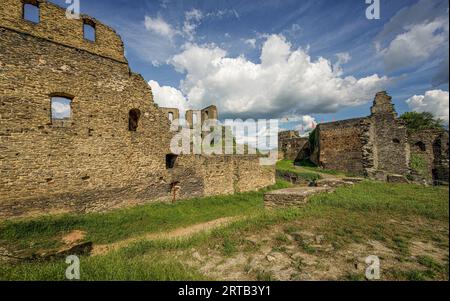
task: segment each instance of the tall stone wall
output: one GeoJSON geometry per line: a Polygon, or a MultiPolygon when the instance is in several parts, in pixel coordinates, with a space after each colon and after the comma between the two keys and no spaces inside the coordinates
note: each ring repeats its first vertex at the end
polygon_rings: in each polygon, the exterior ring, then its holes
{"type": "Polygon", "coordinates": [[[123,56],[123,46],[120,38],[108,27],[96,21],[97,37],[94,43],[83,40],[81,20],[65,20],[65,10],[40,0],[41,22],[33,25],[22,19],[22,2],[18,0],[3,0],[0,10],[0,158],[1,162],[0,193],[0,218],[72,211],[85,212],[102,211],[151,201],[172,199],[175,187],[179,198],[253,190],[265,184],[271,185],[274,179],[260,173],[260,166],[254,164],[258,158],[232,159],[220,157],[210,159],[193,156],[179,156],[174,166],[167,166],[171,135],[167,113],[154,104],[151,89],[141,76],[130,72],[129,67],[123,56]],[[52,119],[51,100],[53,96],[63,96],[71,99],[70,118],[61,122],[52,119]],[[235,180],[236,174],[246,174],[245,170],[234,168],[248,165],[253,169],[253,182],[239,177],[235,180]]]}
{"type": "Polygon", "coordinates": [[[98,55],[107,57],[122,62],[126,62],[124,55],[124,46],[122,41],[113,29],[99,22],[93,18],[85,15],[80,16],[80,19],[67,19],[65,10],[45,0],[35,0],[39,7],[40,13],[40,21],[37,25],[23,19],[23,2],[19,0],[2,0],[0,7],[0,26],[6,28],[50,40],[56,43],[78,49],[82,49],[98,55]],[[86,20],[95,25],[96,33],[96,39],[95,43],[84,39],[83,34],[83,25],[86,20]]]}
{"type": "Polygon", "coordinates": [[[409,174],[409,162],[410,156],[406,125],[402,120],[398,119],[392,103],[391,98],[387,93],[383,91],[376,94],[375,100],[371,110],[372,114],[370,117],[373,128],[373,149],[375,160],[374,169],[381,172],[393,174],[405,175],[409,174]]]}
{"type": "Polygon", "coordinates": [[[168,119],[153,104],[152,94],[145,80],[140,75],[130,74],[127,64],[28,35],[0,28],[0,92],[0,130],[2,170],[0,196],[1,204],[10,199],[16,200],[62,198],[66,195],[80,194],[85,195],[98,195],[99,191],[113,194],[118,189],[153,199],[166,195],[166,187],[158,181],[160,176],[169,177],[165,164],[165,154],[170,153],[169,146],[170,136],[168,119]],[[65,127],[55,124],[51,117],[51,98],[55,95],[71,97],[71,118],[65,127]],[[129,111],[137,108],[141,115],[136,131],[129,131],[129,111]],[[153,188],[145,190],[142,186],[153,188]]]}
{"type": "Polygon", "coordinates": [[[364,167],[362,161],[362,143],[361,136],[363,133],[362,123],[366,120],[363,118],[359,118],[357,119],[353,119],[329,123],[321,124],[317,126],[318,140],[315,153],[317,157],[316,161],[318,165],[324,168],[338,170],[356,174],[364,174],[364,167]]]}

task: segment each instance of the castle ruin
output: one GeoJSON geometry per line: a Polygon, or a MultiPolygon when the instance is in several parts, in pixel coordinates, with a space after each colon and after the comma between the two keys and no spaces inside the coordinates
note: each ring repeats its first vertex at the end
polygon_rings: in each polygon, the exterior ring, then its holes
{"type": "Polygon", "coordinates": [[[302,147],[294,149],[291,138],[285,138],[282,133],[279,144],[290,144],[290,150],[283,158],[290,159],[294,157],[293,153],[297,154],[293,160],[298,161],[308,159],[323,168],[341,171],[356,175],[361,175],[381,180],[400,180],[399,175],[414,181],[431,184],[448,184],[449,157],[448,148],[448,130],[424,130],[412,133],[408,132],[404,121],[398,118],[391,97],[384,91],[376,94],[371,111],[371,116],[320,124],[316,128],[312,136],[302,147]],[[423,161],[423,168],[419,171],[413,169],[411,163],[416,159],[423,161]]]}
{"type": "MultiPolygon", "coordinates": [[[[256,190],[275,183],[274,166],[260,166],[258,157],[249,155],[173,155],[170,150],[170,121],[179,117],[178,109],[159,108],[154,102],[151,89],[141,75],[132,72],[124,55],[124,46],[121,39],[113,29],[88,16],[82,15],[80,19],[67,19],[65,10],[44,0],[3,0],[0,9],[0,150],[1,173],[0,182],[0,218],[7,218],[40,214],[72,212],[94,212],[153,201],[162,201],[256,190]],[[54,99],[65,99],[69,104],[70,113],[62,119],[54,118],[54,99]],[[26,21],[24,10],[25,5],[33,5],[39,12],[39,22],[26,21]],[[96,33],[94,40],[86,39],[85,32],[88,28],[96,33]]],[[[201,110],[203,119],[218,117],[217,108],[211,107],[201,110]]],[[[193,118],[191,113],[187,112],[188,119],[193,118]]]]}

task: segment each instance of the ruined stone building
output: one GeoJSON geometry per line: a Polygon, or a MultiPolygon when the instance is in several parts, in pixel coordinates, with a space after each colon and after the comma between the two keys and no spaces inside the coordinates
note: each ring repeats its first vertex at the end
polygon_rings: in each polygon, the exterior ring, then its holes
{"type": "Polygon", "coordinates": [[[282,159],[295,160],[297,157],[300,149],[301,149],[306,145],[308,141],[308,137],[300,137],[298,131],[291,130],[289,131],[283,131],[279,133],[278,138],[279,158],[282,159]]]}
{"type": "MultiPolygon", "coordinates": [[[[439,183],[448,183],[449,156],[448,151],[448,130],[428,130],[412,133],[408,133],[405,122],[397,117],[391,97],[385,92],[378,92],[375,97],[371,111],[371,116],[320,124],[316,128],[311,140],[313,145],[309,142],[305,143],[302,148],[297,149],[297,161],[308,158],[320,167],[341,171],[357,175],[362,175],[382,180],[387,180],[397,174],[418,182],[439,183]],[[414,161],[420,161],[423,166],[419,168],[414,166],[414,161]]],[[[292,159],[292,149],[289,155],[292,159]]]]}
{"type": "MultiPolygon", "coordinates": [[[[154,201],[196,197],[254,190],[275,183],[275,168],[260,166],[257,156],[230,156],[173,155],[169,147],[172,134],[169,130],[170,120],[180,116],[177,110],[160,108],[154,103],[151,89],[141,75],[132,72],[124,55],[124,45],[113,29],[88,16],[83,16],[79,19],[67,19],[64,9],[43,0],[2,0],[0,10],[0,218],[48,213],[104,211],[112,208],[154,201]],[[56,99],[66,101],[70,106],[70,113],[63,118],[56,118],[56,99]],[[38,11],[38,20],[27,20],[25,9],[30,6],[38,11]],[[86,35],[87,31],[95,34],[89,39],[86,35]]],[[[214,118],[218,111],[212,107],[202,111],[202,118],[214,118]]]]}

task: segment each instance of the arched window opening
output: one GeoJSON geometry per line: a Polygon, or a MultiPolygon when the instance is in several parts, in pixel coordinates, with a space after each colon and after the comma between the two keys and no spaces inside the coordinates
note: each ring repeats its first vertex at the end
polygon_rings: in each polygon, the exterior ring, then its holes
{"type": "Polygon", "coordinates": [[[394,138],[393,141],[393,143],[398,144],[400,144],[400,140],[396,138],[394,138]]]}
{"type": "Polygon", "coordinates": [[[174,167],[178,156],[173,154],[167,154],[166,157],[166,169],[173,169],[174,167]]]}
{"type": "Polygon", "coordinates": [[[83,21],[83,31],[84,39],[89,41],[94,42],[96,41],[96,26],[94,22],[90,20],[86,19],[84,20],[83,21]]]}
{"type": "Polygon", "coordinates": [[[39,3],[36,1],[31,0],[23,2],[23,19],[27,21],[29,21],[36,24],[40,22],[40,12],[39,3]]]}
{"type": "Polygon", "coordinates": [[[132,131],[137,131],[138,126],[139,124],[139,120],[141,116],[141,113],[139,109],[131,109],[129,112],[129,130],[132,131]]]}
{"type": "Polygon", "coordinates": [[[171,112],[168,113],[168,118],[170,122],[172,122],[174,118],[174,114],[171,112]]]}
{"type": "Polygon", "coordinates": [[[420,142],[415,143],[415,146],[416,150],[424,152],[426,151],[426,146],[422,141],[418,141],[420,142]]]}
{"type": "Polygon", "coordinates": [[[205,119],[209,119],[209,112],[207,111],[205,111],[204,115],[205,113],[205,119]]]}
{"type": "Polygon", "coordinates": [[[58,123],[60,124],[66,122],[70,120],[72,116],[72,109],[71,105],[72,103],[72,99],[65,96],[63,96],[55,95],[51,97],[51,116],[52,124],[58,123]]]}

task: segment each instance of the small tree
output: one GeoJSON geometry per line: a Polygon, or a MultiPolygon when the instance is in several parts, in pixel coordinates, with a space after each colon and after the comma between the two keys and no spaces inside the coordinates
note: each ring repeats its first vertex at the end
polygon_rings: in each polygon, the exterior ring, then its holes
{"type": "Polygon", "coordinates": [[[416,112],[406,112],[400,116],[400,119],[405,120],[408,131],[413,132],[421,130],[430,129],[442,129],[444,128],[443,124],[443,120],[439,119],[435,119],[434,115],[429,112],[424,112],[420,113],[416,112]]]}

